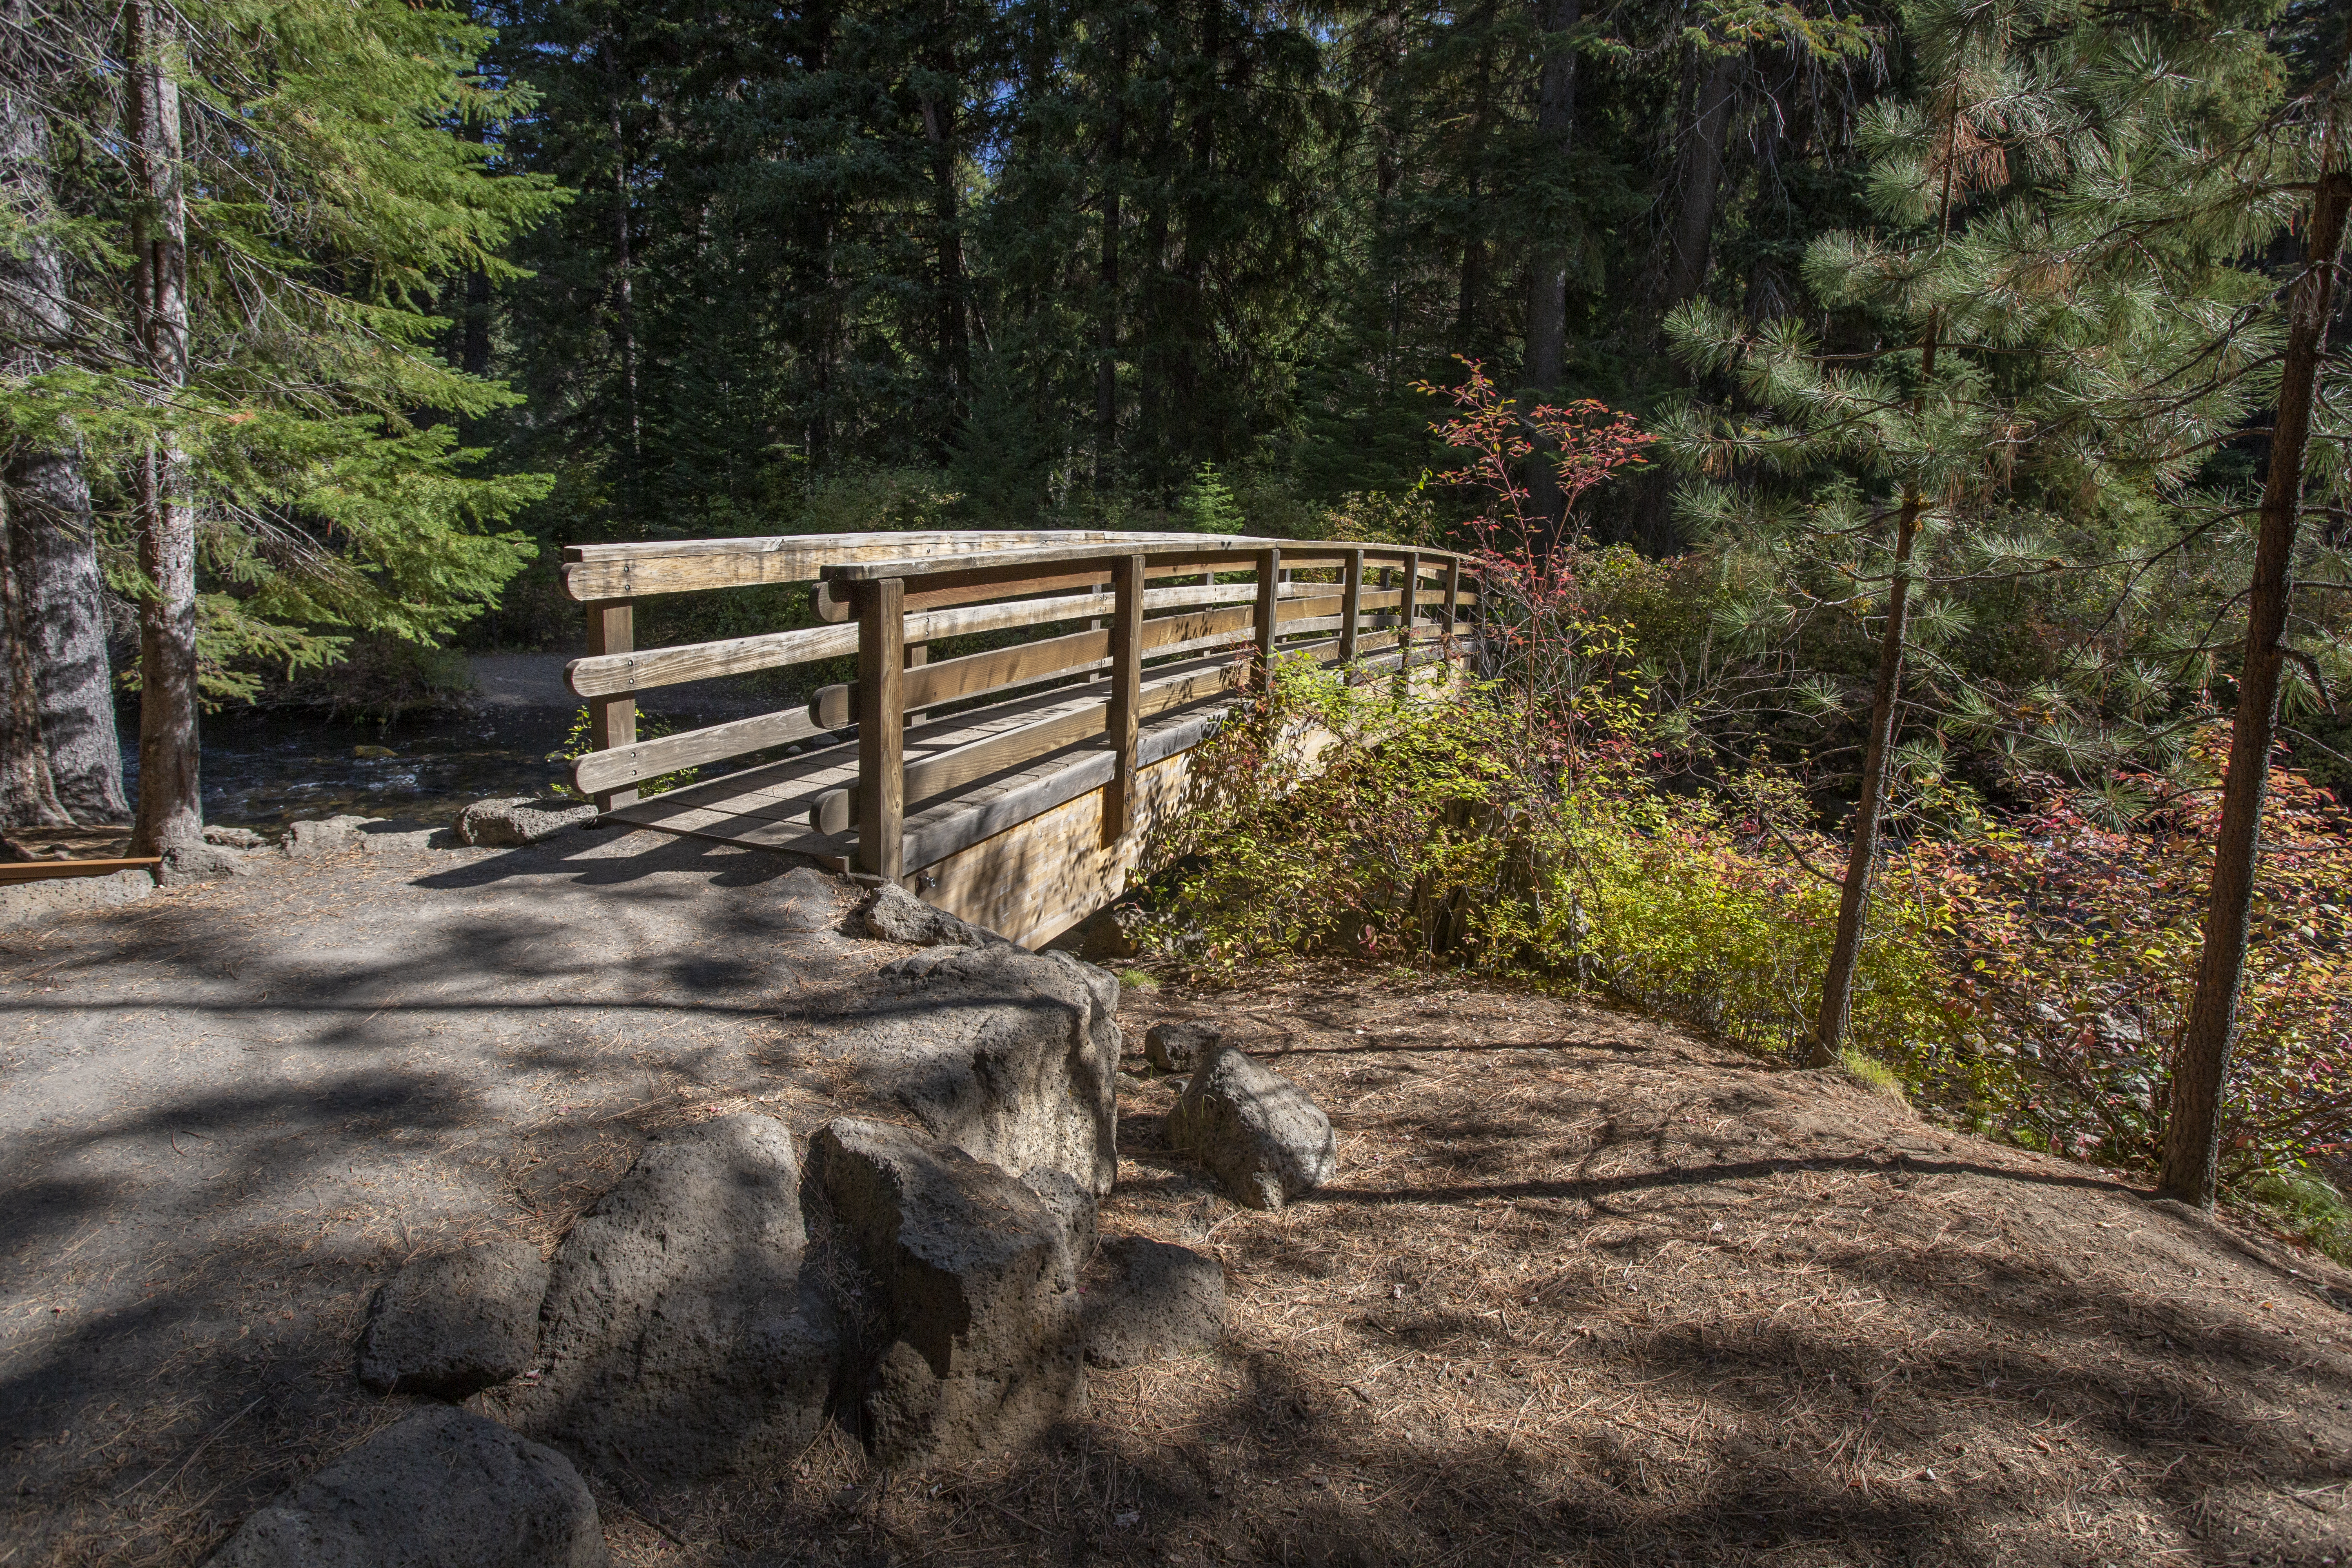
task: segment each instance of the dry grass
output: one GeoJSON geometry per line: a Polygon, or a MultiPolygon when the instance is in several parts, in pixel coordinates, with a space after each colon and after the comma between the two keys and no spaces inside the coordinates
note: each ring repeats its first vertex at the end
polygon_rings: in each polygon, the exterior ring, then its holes
{"type": "Polygon", "coordinates": [[[2343,1561],[2352,1426],[2341,1273],[2144,1199],[2104,1174],[1940,1131],[1835,1073],[1778,1073],[1640,1021],[1501,990],[1332,974],[1318,983],[1214,998],[1149,993],[1129,1001],[1129,1044],[1159,1016],[1218,1016],[1328,1106],[1341,1129],[1342,1176],[1312,1201],[1275,1215],[1234,1209],[1157,1144],[1168,1087],[1137,1087],[1124,1105],[1122,1180],[1104,1225],[1214,1248],[1229,1272],[1231,1329],[1214,1355],[1093,1376],[1091,1414],[1045,1449],[970,1469],[879,1474],[845,1441],[824,1438],[793,1475],[610,1507],[616,1556],[628,1563],[2159,1563],[2343,1561]]]}

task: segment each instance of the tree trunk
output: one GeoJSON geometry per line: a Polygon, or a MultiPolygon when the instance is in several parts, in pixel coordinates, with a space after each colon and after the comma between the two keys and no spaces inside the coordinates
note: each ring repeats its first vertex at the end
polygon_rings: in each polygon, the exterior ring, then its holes
{"type": "MultiPolygon", "coordinates": [[[[919,101],[929,154],[934,226],[937,301],[936,350],[949,385],[947,405],[940,410],[935,449],[943,461],[949,452],[964,407],[969,382],[969,325],[961,238],[960,168],[955,101],[947,97],[925,95],[919,101]]],[[[953,57],[942,49],[929,61],[932,73],[951,83],[957,79],[953,57]]]]}
{"type": "Polygon", "coordinates": [[[2204,1208],[2212,1205],[2217,1187],[2221,1095],[2234,1039],[2235,1016],[2246,955],[2270,754],[2273,743],[2284,632],[2292,590],[2289,575],[2298,521],[2312,413],[2352,189],[2352,174],[2336,168],[2320,178],[2307,225],[2306,266],[2290,295],[2288,335],[2260,519],[2247,631],[2197,982],[2183,1037],[2170,1074],[2159,1185],[2166,1194],[2204,1208]]]}
{"type": "MultiPolygon", "coordinates": [[[[7,489],[7,537],[0,548],[13,562],[10,638],[30,670],[37,730],[19,729],[18,734],[39,734],[51,795],[65,812],[84,823],[120,823],[128,816],[106,639],[105,606],[89,489],[79,453],[68,439],[22,442],[8,452],[0,481],[7,489]]],[[[0,251],[0,341],[10,344],[8,372],[28,377],[53,369],[73,346],[64,256],[44,227],[58,217],[47,174],[49,163],[46,121],[30,97],[0,85],[0,198],[23,228],[13,251],[0,251]]]]}
{"type": "MultiPolygon", "coordinates": [[[[1565,300],[1569,250],[1564,237],[1549,230],[1550,223],[1565,224],[1564,215],[1548,215],[1547,227],[1531,255],[1523,369],[1526,384],[1546,402],[1557,397],[1565,370],[1565,300]]],[[[1575,121],[1576,59],[1567,46],[1567,35],[1580,22],[1581,0],[1539,0],[1546,48],[1539,83],[1536,130],[1538,149],[1564,176],[1572,153],[1575,121]]],[[[1564,531],[1565,500],[1551,463],[1540,452],[1528,467],[1529,503],[1547,523],[1547,547],[1555,546],[1564,531]]]]}
{"type": "Polygon", "coordinates": [[[1114,48],[1115,66],[1111,73],[1112,109],[1100,186],[1101,237],[1097,280],[1100,301],[1097,328],[1097,359],[1096,367],[1094,482],[1097,491],[1107,491],[1114,485],[1118,405],[1118,353],[1119,310],[1119,233],[1126,128],[1126,50],[1123,32],[1114,48]]]}
{"type": "Polygon", "coordinates": [[[637,349],[634,322],[634,286],[627,157],[617,84],[608,100],[610,131],[614,155],[615,298],[623,385],[628,430],[631,475],[635,476],[642,466],[642,439],[637,367],[637,349]]]}
{"type": "MultiPolygon", "coordinates": [[[[180,443],[167,428],[159,428],[134,466],[132,498],[142,574],[140,788],[133,826],[133,853],[156,855],[199,839],[202,833],[194,572],[194,532],[180,443]]],[[[159,409],[186,384],[189,367],[189,335],[180,103],[167,31],[170,15],[150,0],[131,0],[125,11],[130,67],[125,100],[130,121],[126,137],[142,198],[133,218],[131,252],[139,355],[159,409]]]]}
{"type": "Polygon", "coordinates": [[[16,531],[4,500],[0,497],[0,635],[5,635],[5,669],[0,669],[0,827],[68,825],[72,819],[58,797],[49,765],[36,685],[32,641],[28,632],[13,543],[16,531]]]}

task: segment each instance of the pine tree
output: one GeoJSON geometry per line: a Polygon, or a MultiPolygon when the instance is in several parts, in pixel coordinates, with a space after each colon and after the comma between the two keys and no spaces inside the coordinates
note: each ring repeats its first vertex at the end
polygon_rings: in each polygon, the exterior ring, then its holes
{"type": "MultiPolygon", "coordinates": [[[[1808,1059],[1823,1066],[1843,1047],[1906,701],[1906,662],[1966,629],[1965,585],[2064,569],[2104,570],[2134,518],[2161,512],[2196,479],[2203,452],[2246,412],[2243,369],[2258,356],[2251,338],[2212,354],[2211,329],[2260,289],[2221,260],[2247,238],[2243,226],[2171,226],[2156,241],[2128,219],[2136,191],[2175,201],[2192,189],[2184,131],[2220,113],[2253,77],[2260,41],[2242,34],[2200,54],[2052,5],[1914,5],[1905,22],[1926,68],[1926,90],[1865,122],[1878,233],[1824,236],[1807,254],[1806,284],[1840,326],[1842,341],[1827,350],[1791,321],[1748,330],[1719,310],[1686,307],[1671,323],[1678,351],[1696,370],[1737,381],[1738,405],[1692,411],[1671,427],[1668,446],[1704,478],[1685,497],[1692,523],[1772,574],[1787,597],[1782,625],[1804,632],[1824,615],[1873,627],[1876,645],[1838,925],[1808,1059]],[[2074,524],[2070,549],[2049,535],[2063,521],[2074,524]]],[[[1990,711],[1951,661],[1937,660],[1930,706],[1955,717],[1990,711]]],[[[1817,679],[1797,694],[1833,709],[1841,694],[1817,679]]]]}
{"type": "Polygon", "coordinates": [[[195,716],[202,702],[252,694],[256,659],[296,667],[331,660],[355,630],[431,640],[488,604],[528,553],[527,542],[497,524],[546,487],[534,476],[468,477],[451,426],[421,417],[434,409],[475,417],[510,400],[499,388],[451,369],[433,349],[441,323],[427,312],[444,279],[473,271],[512,277],[497,252],[556,199],[549,181],[494,174],[487,145],[459,131],[517,106],[470,75],[486,35],[454,12],[400,4],[159,6],[137,0],[119,13],[83,17],[83,50],[54,53],[28,88],[54,147],[55,237],[70,248],[72,337],[0,385],[0,416],[21,441],[78,442],[121,498],[134,550],[117,568],[141,611],[142,789],[133,841],[159,853],[194,839],[202,828],[195,716]]]}

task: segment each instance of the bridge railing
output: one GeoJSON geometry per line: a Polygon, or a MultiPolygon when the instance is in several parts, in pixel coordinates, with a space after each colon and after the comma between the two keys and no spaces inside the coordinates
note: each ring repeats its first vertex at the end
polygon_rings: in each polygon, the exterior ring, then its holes
{"type": "Polygon", "coordinates": [[[569,667],[571,687],[591,703],[593,750],[574,762],[574,785],[608,812],[629,805],[645,778],[797,744],[829,744],[854,726],[856,772],[809,773],[792,809],[863,870],[899,879],[1097,786],[1105,843],[1135,827],[1137,779],[1143,769],[1191,746],[1232,698],[1235,669],[1296,651],[1327,661],[1404,668],[1469,630],[1477,598],[1464,556],[1383,544],[1158,533],[966,531],[770,538],[572,547],[564,571],[568,592],[587,605],[591,652],[569,667]],[[635,736],[638,694],[669,685],[854,654],[857,679],[819,689],[806,705],[656,739],[635,736]],[[792,582],[814,583],[817,626],[649,650],[634,647],[633,602],[650,595],[792,582]],[[959,791],[1060,753],[1076,760],[1026,787],[1001,791],[982,811],[942,811],[959,791]],[[1013,629],[1030,640],[932,662],[929,644],[1013,629]],[[929,808],[910,833],[909,807],[929,808]]]}

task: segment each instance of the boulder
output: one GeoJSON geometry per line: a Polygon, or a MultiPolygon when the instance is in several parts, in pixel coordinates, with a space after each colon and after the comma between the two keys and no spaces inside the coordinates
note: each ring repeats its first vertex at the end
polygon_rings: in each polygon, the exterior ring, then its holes
{"type": "Polygon", "coordinates": [[[296,858],[306,858],[341,852],[359,843],[366,825],[382,819],[348,815],[341,815],[325,818],[299,821],[291,824],[286,845],[287,854],[296,858]]]}
{"type": "Polygon", "coordinates": [[[593,821],[600,815],[593,804],[564,795],[530,799],[520,797],[480,800],[465,807],[458,819],[456,829],[462,842],[472,847],[509,847],[537,843],[565,828],[593,821]]]}
{"type": "Polygon", "coordinates": [[[204,829],[202,837],[206,843],[231,849],[253,850],[269,847],[269,841],[254,829],[212,824],[204,829]]]}
{"type": "Polygon", "coordinates": [[[879,940],[919,946],[966,946],[1013,945],[1003,937],[920,901],[898,884],[887,882],[870,893],[857,912],[866,932],[879,940]]]}
{"type": "Polygon", "coordinates": [[[249,856],[241,851],[202,841],[194,841],[171,847],[162,851],[154,879],[165,888],[245,875],[255,868],[249,856]]]}
{"type": "Polygon", "coordinates": [[[817,1433],[834,1377],[838,1345],[828,1302],[802,1279],[805,1237],[793,1142],[782,1121],[749,1112],[698,1124],[649,1144],[624,1180],[576,1222],[557,1249],[542,1310],[538,1376],[508,1385],[499,1395],[519,1428],[576,1451],[598,1468],[618,1467],[652,1481],[678,1480],[790,1461],[817,1433]]]}
{"type": "Polygon", "coordinates": [[[1022,1173],[1020,1178],[1056,1218],[1075,1267],[1083,1268],[1096,1247],[1099,1203],[1094,1192],[1062,1170],[1050,1167],[1037,1167],[1022,1173]]]}
{"type": "Polygon", "coordinates": [[[915,1119],[930,1133],[983,1161],[1013,1171],[1060,1168],[1097,1194],[1108,1193],[1117,1165],[1117,1116],[1114,1080],[1120,1051],[1116,977],[1061,953],[1031,953],[1007,942],[980,947],[940,947],[885,965],[876,985],[848,993],[813,1020],[841,1032],[856,1062],[856,1089],[915,1119]]]}
{"type": "Polygon", "coordinates": [[[104,876],[46,879],[0,888],[0,930],[53,921],[73,912],[115,906],[147,897],[155,891],[159,879],[142,868],[104,876]]]}
{"type": "Polygon", "coordinates": [[[609,1562],[593,1495],[564,1457],[469,1412],[447,1407],[410,1417],[379,1434],[250,1515],[209,1561],[213,1568],[604,1568],[609,1562]]]}
{"type": "Polygon", "coordinates": [[[967,1463],[1029,1439],[1083,1409],[1083,1320],[1076,1274],[1060,1220],[1034,1192],[1007,1172],[908,1128],[843,1118],[827,1124],[810,1142],[810,1181],[826,1205],[834,1240],[845,1262],[850,1302],[843,1316],[857,1326],[853,1373],[843,1404],[855,1412],[868,1448],[884,1464],[928,1461],[967,1463]]]}
{"type": "Polygon", "coordinates": [[[1109,1277],[1101,1289],[1089,1289],[1086,1299],[1087,1359],[1095,1365],[1116,1368],[1213,1349],[1222,1335],[1225,1319],[1225,1292],[1223,1268],[1215,1257],[1137,1236],[1107,1240],[1099,1248],[1109,1277]]]}
{"type": "Polygon", "coordinates": [[[1153,1026],[1146,1035],[1145,1056],[1154,1068],[1168,1073],[1191,1073],[1208,1054],[1223,1042],[1223,1033],[1213,1025],[1191,1021],[1163,1023],[1153,1026]]]}
{"type": "Polygon", "coordinates": [[[459,1251],[414,1259],[375,1293],[360,1344],[356,1376],[362,1384],[381,1394],[404,1393],[457,1400],[520,1374],[530,1366],[538,1338],[540,1312],[550,1273],[536,1246],[506,1239],[459,1251]]]}
{"type": "Polygon", "coordinates": [[[1290,1081],[1233,1047],[1219,1046],[1193,1073],[1165,1121],[1166,1143],[1198,1159],[1229,1197],[1250,1207],[1274,1209],[1325,1183],[1337,1167],[1336,1142],[1328,1116],[1290,1081]]]}

